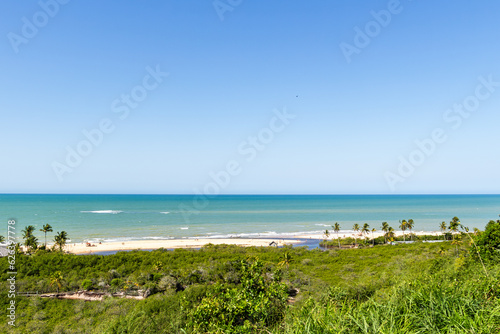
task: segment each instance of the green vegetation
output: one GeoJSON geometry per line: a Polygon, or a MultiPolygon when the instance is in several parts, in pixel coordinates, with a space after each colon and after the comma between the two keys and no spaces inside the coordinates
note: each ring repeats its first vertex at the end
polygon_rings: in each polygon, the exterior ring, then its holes
{"type": "Polygon", "coordinates": [[[471,250],[471,254],[474,258],[478,258],[483,259],[487,261],[494,262],[500,262],[500,220],[494,221],[493,220],[488,223],[486,227],[485,232],[479,233],[476,241],[472,246],[471,250]]]}
{"type": "MultiPolygon", "coordinates": [[[[319,243],[321,247],[328,248],[328,249],[335,248],[361,248],[376,245],[382,245],[391,242],[391,243],[406,242],[406,236],[410,236],[413,242],[436,241],[443,240],[443,237],[434,235],[419,235],[411,234],[404,236],[400,236],[396,237],[393,229],[389,225],[388,230],[385,235],[380,237],[368,239],[367,237],[358,242],[355,238],[348,237],[342,238],[336,241],[332,240],[323,240],[319,243]]],[[[446,233],[444,236],[445,240],[451,241],[452,237],[451,233],[446,233]]],[[[459,240],[461,243],[461,237],[459,240]]]]}
{"type": "MultiPolygon", "coordinates": [[[[0,332],[23,333],[302,333],[498,333],[500,329],[500,266],[498,255],[500,246],[500,221],[488,223],[485,232],[459,233],[450,242],[385,245],[385,238],[361,241],[359,249],[338,249],[338,240],[329,240],[334,248],[327,250],[308,250],[304,247],[267,248],[208,245],[199,250],[168,250],[122,252],[107,256],[90,255],[80,256],[40,249],[31,255],[18,254],[16,258],[17,284],[18,291],[60,292],[81,290],[122,293],[132,295],[150,295],[146,299],[136,300],[105,297],[103,301],[60,300],[47,298],[17,296],[17,328],[10,329],[5,321],[0,323],[0,332]]],[[[1,277],[0,303],[2,308],[7,308],[7,258],[0,259],[1,277]]]]}
{"type": "Polygon", "coordinates": [[[286,285],[280,282],[281,276],[280,268],[275,269],[272,276],[265,273],[262,261],[256,260],[250,262],[243,260],[237,263],[240,276],[240,284],[235,286],[230,283],[217,284],[211,292],[207,294],[193,312],[194,329],[198,332],[217,332],[222,330],[231,333],[246,333],[266,328],[280,322],[285,314],[288,295],[288,289],[286,285]]]}

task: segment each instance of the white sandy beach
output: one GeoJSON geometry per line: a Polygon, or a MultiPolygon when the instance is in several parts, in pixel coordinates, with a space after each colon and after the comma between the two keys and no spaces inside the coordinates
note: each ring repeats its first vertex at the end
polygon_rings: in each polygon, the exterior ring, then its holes
{"type": "Polygon", "coordinates": [[[182,239],[160,240],[143,240],[119,242],[108,242],[100,244],[92,244],[96,246],[89,247],[84,243],[70,243],[65,246],[65,251],[75,254],[91,254],[96,252],[134,250],[147,250],[163,248],[169,249],[178,248],[199,248],[205,245],[210,244],[218,245],[221,244],[230,244],[244,247],[257,246],[268,246],[274,241],[280,246],[299,243],[301,240],[279,239],[242,239],[238,238],[216,239],[201,238],[199,239],[182,239]]]}

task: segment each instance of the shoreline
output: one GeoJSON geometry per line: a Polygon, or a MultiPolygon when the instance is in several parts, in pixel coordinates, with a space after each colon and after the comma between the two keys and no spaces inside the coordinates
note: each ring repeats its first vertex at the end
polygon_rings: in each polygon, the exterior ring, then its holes
{"type": "MultiPolygon", "coordinates": [[[[373,238],[371,231],[364,235],[360,232],[355,232],[351,231],[347,232],[338,232],[338,237],[343,239],[344,238],[366,238],[371,239],[385,236],[383,235],[386,233],[382,231],[377,231],[373,232],[373,238]]],[[[302,235],[297,235],[293,237],[301,239],[322,239],[322,240],[326,239],[324,234],[304,234],[302,235]]],[[[412,231],[412,234],[419,236],[427,235],[436,236],[442,236],[444,232],[438,231],[412,231]]],[[[337,239],[337,233],[333,231],[329,230],[330,234],[329,235],[328,240],[332,240],[337,239]]],[[[403,231],[394,231],[395,237],[403,236],[403,231]]],[[[409,231],[405,231],[404,234],[409,235],[409,231]]]]}
{"type": "Polygon", "coordinates": [[[296,239],[275,238],[271,239],[247,239],[235,238],[231,239],[227,238],[223,239],[218,239],[200,238],[198,239],[179,239],[157,240],[138,240],[122,242],[107,242],[99,244],[94,244],[90,247],[83,243],[79,243],[67,244],[64,248],[65,251],[74,254],[92,254],[98,252],[139,250],[151,250],[163,248],[167,249],[188,248],[200,248],[208,244],[219,245],[224,244],[241,246],[242,247],[269,247],[274,242],[278,246],[283,246],[301,243],[301,241],[296,239]]]}
{"type": "MultiPolygon", "coordinates": [[[[64,248],[65,251],[73,254],[91,254],[103,252],[141,250],[153,250],[163,248],[167,249],[188,248],[200,248],[208,244],[219,245],[223,244],[234,245],[244,247],[268,247],[273,245],[273,241],[277,246],[294,245],[304,243],[310,240],[337,240],[337,233],[331,232],[327,239],[324,234],[310,234],[296,235],[292,238],[289,236],[277,236],[273,238],[192,238],[175,239],[155,240],[142,240],[120,241],[97,243],[90,243],[94,246],[87,246],[86,242],[74,243],[68,243],[64,248]]],[[[369,232],[366,236],[360,233],[346,232],[338,232],[338,238],[354,238],[361,239],[366,238],[370,239],[380,237],[384,235],[383,231],[369,232]]],[[[418,236],[426,235],[439,236],[444,234],[439,231],[413,231],[412,233],[418,236]]],[[[395,236],[403,236],[403,231],[394,231],[395,236]]],[[[410,234],[405,231],[405,235],[410,234]]]]}

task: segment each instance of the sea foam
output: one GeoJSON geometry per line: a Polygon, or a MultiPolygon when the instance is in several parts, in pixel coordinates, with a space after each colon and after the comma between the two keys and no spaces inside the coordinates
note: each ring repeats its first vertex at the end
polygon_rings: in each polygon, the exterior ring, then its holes
{"type": "Polygon", "coordinates": [[[92,213],[109,214],[118,214],[123,212],[124,211],[116,210],[98,210],[96,211],[79,211],[82,213],[92,213]]]}

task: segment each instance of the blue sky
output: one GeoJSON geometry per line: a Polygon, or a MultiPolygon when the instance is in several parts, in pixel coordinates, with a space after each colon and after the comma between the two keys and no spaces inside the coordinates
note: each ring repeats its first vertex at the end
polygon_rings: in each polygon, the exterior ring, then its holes
{"type": "Polygon", "coordinates": [[[219,13],[211,1],[124,1],[118,2],[45,0],[0,2],[0,119],[1,139],[0,193],[266,193],[371,194],[426,193],[498,193],[500,101],[500,27],[498,2],[444,1],[328,1],[218,1],[219,13]],[[468,103],[467,117],[447,110],[468,103]],[[98,133],[93,144],[82,132],[98,133]],[[425,151],[415,143],[434,141],[425,151]],[[440,142],[435,142],[432,133],[441,128],[440,142]],[[345,45],[358,51],[346,56],[345,45]],[[124,95],[138,98],[127,105],[124,95]],[[108,125],[106,134],[99,127],[102,121],[108,125]],[[68,161],[71,150],[80,156],[68,161]],[[275,115],[294,115],[283,121],[275,115]]]}

